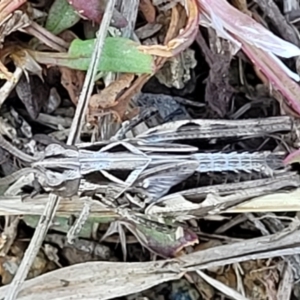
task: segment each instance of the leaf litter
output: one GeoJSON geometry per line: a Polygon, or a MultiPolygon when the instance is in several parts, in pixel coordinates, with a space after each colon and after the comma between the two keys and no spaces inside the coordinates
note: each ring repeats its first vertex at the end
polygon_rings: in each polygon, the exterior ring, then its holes
{"type": "Polygon", "coordinates": [[[299,86],[299,23],[293,16],[299,9],[299,3],[294,1],[196,0],[163,1],[159,0],[103,1],[60,0],[24,1],[1,1],[0,8],[1,39],[0,62],[1,86],[0,150],[1,172],[0,184],[1,212],[0,261],[1,282],[0,293],[2,299],[234,299],[298,299],[300,271],[299,224],[299,86]]]}

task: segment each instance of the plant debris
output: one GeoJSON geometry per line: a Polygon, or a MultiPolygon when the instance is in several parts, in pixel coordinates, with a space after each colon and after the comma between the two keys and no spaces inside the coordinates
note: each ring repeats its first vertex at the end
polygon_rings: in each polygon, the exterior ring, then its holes
{"type": "Polygon", "coordinates": [[[121,300],[158,299],[300,299],[299,199],[300,188],[299,157],[300,104],[299,75],[299,1],[195,0],[162,1],[158,0],[71,0],[7,0],[0,3],[0,78],[0,210],[1,220],[0,243],[0,298],[7,300],[20,299],[117,299],[121,300]]]}

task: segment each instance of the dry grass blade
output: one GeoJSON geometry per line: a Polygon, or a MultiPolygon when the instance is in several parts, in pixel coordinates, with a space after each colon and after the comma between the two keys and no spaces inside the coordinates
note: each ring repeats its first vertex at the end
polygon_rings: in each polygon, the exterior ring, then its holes
{"type": "MultiPolygon", "coordinates": [[[[32,198],[28,195],[22,195],[26,198],[23,201],[21,196],[0,196],[1,206],[0,210],[0,214],[4,216],[11,215],[42,215],[45,208],[48,202],[48,195],[40,195],[32,198]]],[[[78,198],[80,197],[73,197],[71,201],[68,199],[61,198],[59,204],[57,211],[57,216],[68,216],[71,214],[79,214],[84,207],[84,203],[88,203],[91,207],[90,217],[101,217],[102,215],[109,216],[117,216],[111,209],[106,208],[99,202],[86,197],[78,198]]]]}
{"type": "MultiPolygon", "coordinates": [[[[81,299],[98,300],[112,299],[144,290],[161,283],[178,279],[182,276],[180,273],[167,271],[168,267],[164,266],[165,261],[159,262],[131,263],[101,262],[89,262],[75,265],[46,274],[25,282],[23,289],[20,294],[19,300],[55,300],[81,299]]],[[[7,291],[7,287],[0,288],[0,297],[3,297],[7,291]]]]}
{"type": "Polygon", "coordinates": [[[271,212],[269,211],[276,212],[291,212],[300,211],[300,205],[299,201],[300,193],[300,189],[298,188],[291,191],[284,191],[274,192],[270,194],[257,197],[251,199],[251,200],[244,203],[240,204],[233,208],[230,208],[225,211],[228,213],[235,213],[258,212],[271,212]]]}
{"type": "Polygon", "coordinates": [[[228,245],[223,245],[199,251],[189,255],[183,256],[180,259],[186,262],[183,266],[184,270],[190,271],[201,270],[209,268],[223,266],[229,264],[236,263],[249,260],[262,259],[277,257],[284,255],[291,255],[298,254],[300,250],[297,246],[300,239],[297,235],[299,235],[299,230],[295,230],[291,232],[286,231],[284,234],[281,232],[271,235],[242,241],[242,242],[233,243],[228,245]]]}
{"type": "MultiPolygon", "coordinates": [[[[281,236],[277,234],[264,237],[256,238],[230,244],[218,246],[183,256],[179,260],[173,259],[149,262],[131,263],[109,262],[89,262],[78,264],[51,272],[25,282],[21,291],[19,300],[41,300],[45,299],[50,300],[65,300],[84,297],[86,299],[112,299],[141,291],[161,283],[181,278],[186,272],[207,269],[207,268],[224,266],[230,263],[246,261],[250,259],[259,259],[277,257],[282,255],[286,255],[300,253],[300,247],[295,247],[300,241],[300,232],[297,230],[281,236]]],[[[5,286],[0,288],[0,297],[3,297],[9,288],[5,286]]],[[[222,286],[218,286],[224,293],[233,295],[229,289],[222,286]]],[[[205,275],[205,280],[209,279],[205,275]]]]}
{"type": "Polygon", "coordinates": [[[299,183],[299,175],[288,172],[283,174],[275,176],[270,179],[265,179],[246,181],[239,183],[233,183],[224,185],[206,186],[192,189],[164,196],[159,201],[163,206],[154,203],[146,209],[146,214],[176,217],[180,219],[188,218],[192,215],[198,217],[203,216],[209,212],[214,213],[222,212],[235,213],[257,211],[296,211],[300,208],[297,200],[299,183]],[[288,187],[295,189],[289,192],[280,191],[288,187]],[[198,202],[189,201],[193,199],[198,202]]]}

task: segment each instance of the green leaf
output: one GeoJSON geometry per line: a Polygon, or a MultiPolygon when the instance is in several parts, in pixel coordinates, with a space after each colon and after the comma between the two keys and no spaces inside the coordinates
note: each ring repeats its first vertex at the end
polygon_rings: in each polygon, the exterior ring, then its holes
{"type": "Polygon", "coordinates": [[[45,27],[46,29],[56,35],[69,28],[76,24],[80,19],[80,16],[76,13],[74,9],[67,1],[68,0],[55,0],[50,9],[49,12],[45,27]]]}
{"type": "MultiPolygon", "coordinates": [[[[100,61],[97,69],[98,71],[142,74],[144,73],[149,74],[153,73],[155,65],[154,63],[154,59],[151,55],[144,53],[138,49],[139,44],[129,39],[118,37],[107,37],[105,41],[100,61]]],[[[95,43],[95,39],[85,40],[74,39],[67,53],[42,52],[26,49],[30,54],[38,63],[42,64],[62,66],[72,69],[86,71],[89,66],[95,43]]]]}
{"type": "MultiPolygon", "coordinates": [[[[104,46],[101,58],[98,67],[98,71],[124,72],[129,73],[152,73],[154,65],[152,56],[141,52],[137,47],[139,44],[129,39],[118,37],[107,37],[104,46]]],[[[89,66],[95,43],[95,39],[86,40],[84,41],[77,39],[71,43],[68,54],[70,59],[66,61],[66,66],[73,69],[82,70],[87,70],[89,66]]]]}

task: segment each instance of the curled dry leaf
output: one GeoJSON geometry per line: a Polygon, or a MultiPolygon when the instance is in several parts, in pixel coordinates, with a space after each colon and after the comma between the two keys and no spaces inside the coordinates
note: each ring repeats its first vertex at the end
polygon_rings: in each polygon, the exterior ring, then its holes
{"type": "Polygon", "coordinates": [[[176,55],[186,49],[194,42],[197,32],[198,32],[199,14],[198,8],[196,0],[187,0],[187,8],[186,12],[188,16],[187,24],[180,34],[176,37],[168,41],[167,41],[166,45],[153,45],[149,46],[145,45],[140,45],[139,49],[148,54],[155,55],[161,57],[172,57],[176,55]]]}
{"type": "Polygon", "coordinates": [[[122,120],[125,120],[125,117],[126,116],[126,118],[133,118],[138,112],[138,108],[136,108],[129,112],[129,114],[125,116],[125,113],[128,107],[129,103],[133,96],[139,92],[145,83],[151,77],[147,74],[145,74],[140,76],[133,82],[129,88],[125,90],[123,94],[118,98],[117,103],[113,108],[113,112],[114,110],[122,120]]]}
{"type": "MultiPolygon", "coordinates": [[[[118,103],[117,98],[118,96],[124,89],[129,87],[135,77],[134,74],[128,74],[122,74],[119,79],[115,81],[110,84],[103,90],[98,94],[94,94],[90,99],[89,104],[89,110],[90,116],[92,116],[101,113],[102,110],[110,108],[114,110],[114,105],[115,107],[118,103]]],[[[125,113],[126,112],[120,112],[120,115],[117,110],[116,112],[119,117],[125,113]]]]}

